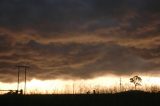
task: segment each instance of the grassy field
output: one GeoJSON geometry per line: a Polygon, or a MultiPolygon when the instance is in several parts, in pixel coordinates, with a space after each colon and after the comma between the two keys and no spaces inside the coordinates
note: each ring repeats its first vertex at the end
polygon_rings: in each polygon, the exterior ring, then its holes
{"type": "Polygon", "coordinates": [[[139,91],[127,91],[129,92],[125,92],[113,94],[84,94],[68,95],[64,94],[66,95],[2,95],[0,96],[0,100],[1,106],[41,106],[127,106],[160,106],[160,93],[150,93],[139,91]]]}

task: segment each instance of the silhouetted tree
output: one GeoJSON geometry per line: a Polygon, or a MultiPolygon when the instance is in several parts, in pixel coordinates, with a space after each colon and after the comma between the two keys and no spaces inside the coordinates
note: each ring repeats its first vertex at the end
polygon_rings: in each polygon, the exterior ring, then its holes
{"type": "Polygon", "coordinates": [[[135,89],[136,91],[136,87],[141,85],[141,81],[142,81],[141,77],[137,76],[132,77],[134,78],[130,78],[130,82],[134,84],[135,85],[135,89]]]}
{"type": "Polygon", "coordinates": [[[93,94],[96,94],[96,90],[93,90],[93,94]]]}

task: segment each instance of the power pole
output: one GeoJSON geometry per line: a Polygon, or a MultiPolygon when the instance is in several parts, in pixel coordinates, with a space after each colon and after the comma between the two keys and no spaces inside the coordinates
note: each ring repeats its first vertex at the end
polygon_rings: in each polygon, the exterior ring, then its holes
{"type": "Polygon", "coordinates": [[[120,93],[122,90],[122,81],[120,76],[120,93]]]}
{"type": "Polygon", "coordinates": [[[26,91],[26,80],[27,80],[26,76],[27,72],[26,73],[27,69],[28,68],[30,68],[26,66],[24,67],[25,69],[25,79],[24,92],[25,95],[26,91]]]}
{"type": "Polygon", "coordinates": [[[19,77],[20,67],[18,66],[17,65],[18,69],[18,80],[17,87],[17,91],[19,91],[19,80],[20,82],[19,77]]]}
{"type": "Polygon", "coordinates": [[[73,87],[72,90],[73,90],[73,94],[75,94],[75,86],[74,81],[72,87],[73,87]]]}
{"type": "Polygon", "coordinates": [[[27,76],[27,69],[29,69],[29,66],[23,65],[19,65],[17,66],[18,68],[18,80],[17,91],[19,91],[19,87],[20,77],[19,79],[20,75],[20,69],[23,69],[24,71],[24,78],[25,76],[24,85],[24,96],[26,94],[26,90],[27,76]]]}

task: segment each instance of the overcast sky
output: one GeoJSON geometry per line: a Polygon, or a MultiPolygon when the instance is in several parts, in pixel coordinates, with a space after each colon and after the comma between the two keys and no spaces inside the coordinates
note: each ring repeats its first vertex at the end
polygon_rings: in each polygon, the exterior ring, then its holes
{"type": "Polygon", "coordinates": [[[27,64],[31,67],[28,73],[29,79],[35,78],[43,80],[54,79],[86,79],[100,76],[105,74],[126,75],[133,73],[147,73],[151,72],[156,73],[160,72],[160,0],[0,0],[0,82],[11,82],[16,81],[16,77],[17,70],[15,66],[19,64],[27,64]]]}

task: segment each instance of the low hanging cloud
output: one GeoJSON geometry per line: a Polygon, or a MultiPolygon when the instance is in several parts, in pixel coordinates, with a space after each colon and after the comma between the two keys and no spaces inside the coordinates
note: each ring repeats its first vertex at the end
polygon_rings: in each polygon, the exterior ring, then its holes
{"type": "Polygon", "coordinates": [[[160,2],[159,0],[118,0],[83,0],[79,1],[71,0],[29,0],[25,1],[19,0],[1,0],[0,3],[0,82],[12,82],[16,81],[17,70],[15,66],[19,64],[27,64],[31,67],[28,73],[28,79],[36,78],[41,80],[56,79],[86,79],[95,77],[106,74],[125,75],[133,73],[159,73],[160,67],[160,31],[159,33],[160,25],[160,10],[159,6],[160,2]]]}

